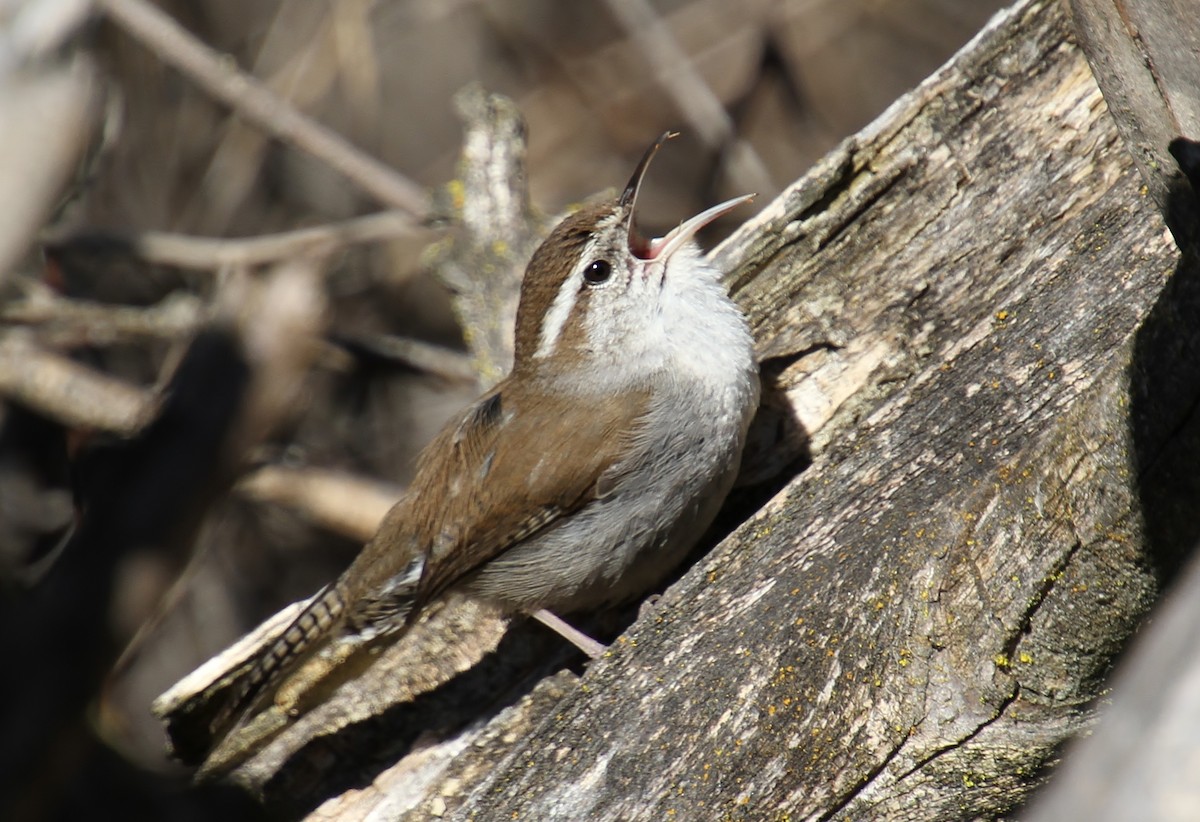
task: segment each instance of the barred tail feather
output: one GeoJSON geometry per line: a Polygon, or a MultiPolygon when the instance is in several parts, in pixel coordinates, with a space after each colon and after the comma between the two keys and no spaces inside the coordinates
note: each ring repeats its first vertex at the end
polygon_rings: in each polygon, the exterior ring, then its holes
{"type": "Polygon", "coordinates": [[[331,583],[318,592],[304,609],[268,647],[264,652],[249,661],[235,682],[230,687],[228,698],[209,724],[214,747],[246,718],[259,701],[289,673],[298,667],[313,651],[317,650],[340,622],[346,606],[337,583],[331,583]]]}
{"type": "Polygon", "coordinates": [[[222,740],[243,723],[265,697],[273,692],[284,679],[333,639],[346,638],[360,644],[398,635],[407,629],[410,615],[418,605],[416,595],[425,565],[424,554],[410,557],[400,572],[386,578],[382,583],[365,585],[365,591],[341,584],[346,576],[322,589],[276,639],[240,667],[215,701],[221,707],[206,712],[213,717],[208,724],[210,754],[219,746],[222,740]]]}

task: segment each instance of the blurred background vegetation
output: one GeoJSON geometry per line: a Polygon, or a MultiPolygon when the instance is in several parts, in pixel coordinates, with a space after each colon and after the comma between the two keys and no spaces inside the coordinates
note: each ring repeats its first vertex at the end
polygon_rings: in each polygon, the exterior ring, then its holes
{"type": "MultiPolygon", "coordinates": [[[[719,200],[753,190],[761,208],[843,137],[859,129],[961,47],[1001,4],[994,0],[622,0],[567,3],[550,0],[175,0],[160,5],[181,24],[295,105],[426,188],[452,180],[462,136],[451,98],[469,82],[512,97],[527,120],[529,185],[535,206],[550,217],[599,191],[622,185],[647,144],[667,127],[684,132],[657,160],[642,203],[641,223],[648,229],[667,227],[719,200]]],[[[210,507],[196,540],[173,550],[146,545],[122,554],[110,595],[96,613],[73,601],[55,604],[69,619],[101,625],[111,649],[80,721],[63,720],[22,763],[29,778],[7,781],[3,806],[25,819],[138,818],[172,820],[257,818],[258,808],[235,792],[190,789],[187,774],[166,760],[161,729],[147,711],[154,696],[287,602],[309,594],[348,564],[360,543],[317,527],[294,509],[230,494],[210,507]]],[[[106,75],[104,126],[82,179],[54,229],[103,229],[127,235],[156,229],[200,236],[245,237],[369,214],[380,206],[322,163],[246,123],[102,17],[83,37],[106,75]]],[[[402,488],[418,450],[477,389],[359,352],[339,368],[315,368],[295,418],[254,455],[256,462],[338,469],[402,488]]],[[[422,256],[446,229],[423,226],[396,240],[339,251],[325,277],[332,334],[393,334],[462,348],[462,338],[445,289],[429,275],[422,256]]],[[[7,573],[62,533],[72,516],[63,430],[9,403],[0,429],[0,572],[7,573]]],[[[70,297],[139,306],[153,305],[180,289],[206,298],[214,291],[214,274],[149,265],[115,248],[63,248],[49,263],[31,257],[21,274],[32,279],[56,278],[70,297]]],[[[102,371],[143,386],[158,384],[179,355],[180,341],[96,343],[63,347],[102,371]]],[[[73,678],[76,664],[28,624],[20,626],[35,650],[19,663],[73,678]]],[[[74,708],[24,694],[20,710],[73,715],[74,708]]]]}

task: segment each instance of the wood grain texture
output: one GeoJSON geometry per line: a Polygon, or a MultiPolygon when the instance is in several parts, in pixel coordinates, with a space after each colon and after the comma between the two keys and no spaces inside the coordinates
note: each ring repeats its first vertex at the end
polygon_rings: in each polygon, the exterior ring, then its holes
{"type": "Polygon", "coordinates": [[[1126,145],[1141,170],[1150,195],[1161,206],[1175,232],[1187,231],[1195,238],[1195,226],[1200,214],[1193,200],[1182,202],[1172,196],[1172,184],[1179,176],[1167,146],[1175,136],[1200,140],[1200,23],[1195,4],[1186,0],[1070,0],[1069,5],[1077,36],[1126,145]]]}

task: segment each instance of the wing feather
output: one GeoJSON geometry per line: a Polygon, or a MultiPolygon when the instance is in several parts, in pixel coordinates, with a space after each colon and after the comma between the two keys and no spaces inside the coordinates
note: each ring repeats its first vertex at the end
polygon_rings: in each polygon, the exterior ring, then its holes
{"type": "Polygon", "coordinates": [[[435,508],[415,501],[410,510],[424,510],[427,516],[410,524],[420,542],[430,547],[417,597],[419,605],[438,595],[467,574],[600,496],[606,472],[612,474],[638,428],[649,401],[649,392],[631,392],[618,398],[597,398],[591,415],[578,414],[578,398],[565,398],[561,392],[535,392],[510,383],[502,384],[465,413],[451,435],[444,434],[424,453],[411,492],[414,496],[432,495],[445,501],[435,508]]]}

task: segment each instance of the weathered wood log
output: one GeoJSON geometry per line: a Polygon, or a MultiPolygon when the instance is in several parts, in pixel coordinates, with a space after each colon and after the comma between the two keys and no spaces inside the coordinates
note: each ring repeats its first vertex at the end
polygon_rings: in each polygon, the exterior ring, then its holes
{"type": "MultiPolygon", "coordinates": [[[[540,680],[559,660],[530,651],[518,632],[455,643],[471,624],[471,611],[452,605],[427,623],[431,645],[415,632],[299,720],[283,717],[234,777],[295,812],[330,796],[313,817],[600,819],[661,818],[951,819],[999,816],[1023,802],[1064,740],[1088,723],[1111,662],[1198,534],[1191,508],[1200,441],[1191,412],[1198,391],[1200,287],[1195,266],[1182,260],[1120,138],[1058,2],[1027,0],[999,17],[948,65],[833,153],[715,252],[754,323],[770,392],[751,458],[758,477],[811,458],[812,463],[698,563],[580,678],[565,672],[540,680]]],[[[178,690],[161,705],[181,746],[211,675],[178,690]]],[[[755,506],[751,493],[731,506],[731,522],[755,506]]]]}
{"type": "MultiPolygon", "coordinates": [[[[1200,733],[1200,648],[1196,627],[1200,620],[1200,557],[1192,556],[1186,575],[1174,585],[1169,599],[1159,606],[1111,683],[1112,704],[1103,708],[1096,733],[1069,746],[1065,766],[1026,814],[1031,821],[1082,818],[1097,820],[1194,818],[1200,806],[1200,763],[1195,752],[1200,733]]],[[[1180,138],[1200,138],[1200,19],[1184,4],[1151,0],[1072,0],[1071,9],[1078,38],[1125,142],[1184,253],[1179,277],[1195,276],[1200,245],[1200,143],[1182,147],[1180,138]]],[[[1195,425],[1190,418],[1182,424],[1179,439],[1196,436],[1185,431],[1195,425]]],[[[1146,506],[1145,515],[1155,514],[1154,507],[1146,506]]]]}
{"type": "Polygon", "coordinates": [[[1200,808],[1200,764],[1195,751],[1200,733],[1200,647],[1196,636],[1200,619],[1200,564],[1193,558],[1186,576],[1174,587],[1168,599],[1154,611],[1154,619],[1112,681],[1113,704],[1103,710],[1096,733],[1067,749],[1066,763],[1024,816],[1032,822],[1055,822],[1066,819],[1087,819],[1096,822],[1120,822],[1131,819],[1184,820],[1194,818],[1200,808]]]}
{"type": "Polygon", "coordinates": [[[1069,0],[1074,29],[1119,130],[1142,175],[1148,191],[1177,232],[1200,221],[1200,211],[1192,201],[1174,197],[1172,183],[1176,165],[1167,147],[1176,136],[1200,140],[1200,25],[1194,5],[1184,0],[1069,0]]]}

